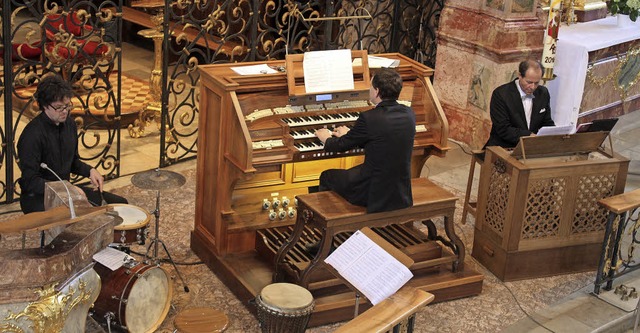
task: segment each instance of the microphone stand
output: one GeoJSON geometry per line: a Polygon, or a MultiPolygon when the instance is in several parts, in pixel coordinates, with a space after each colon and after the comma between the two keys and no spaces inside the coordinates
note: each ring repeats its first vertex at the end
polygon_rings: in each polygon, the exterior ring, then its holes
{"type": "MultiPolygon", "coordinates": [[[[48,167],[46,163],[40,163],[40,167],[45,169],[52,173],[60,182],[61,182],[65,189],[67,193],[68,197],[68,206],[70,210],[70,218],[72,219],[76,218],[75,208],[73,202],[73,200],[68,187],[67,186],[58,174],[48,167]]],[[[41,230],[41,236],[40,245],[41,249],[44,249],[45,245],[45,232],[41,230]]]]}
{"type": "Polygon", "coordinates": [[[70,211],[70,215],[71,219],[77,218],[76,217],[75,209],[74,207],[73,200],[68,187],[67,186],[58,174],[48,167],[46,163],[41,163],[40,166],[45,169],[52,173],[62,184],[64,187],[67,193],[68,197],[68,204],[70,211]]]}

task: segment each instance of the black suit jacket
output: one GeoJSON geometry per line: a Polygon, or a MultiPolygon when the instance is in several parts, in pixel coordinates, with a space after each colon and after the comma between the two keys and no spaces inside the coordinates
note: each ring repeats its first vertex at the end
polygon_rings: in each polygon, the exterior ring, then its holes
{"type": "Polygon", "coordinates": [[[492,122],[492,126],[490,136],[485,146],[501,146],[507,148],[515,147],[521,136],[528,136],[533,133],[537,133],[540,128],[544,126],[553,126],[555,125],[551,117],[550,96],[546,87],[539,85],[533,93],[533,99],[531,119],[529,128],[527,126],[524,109],[521,96],[516,81],[512,81],[496,88],[493,92],[490,104],[490,114],[492,122]]]}
{"type": "Polygon", "coordinates": [[[348,133],[339,138],[331,137],[325,143],[324,150],[331,152],[344,151],[358,147],[363,147],[365,152],[365,160],[362,164],[347,170],[345,182],[348,184],[346,193],[338,193],[351,203],[367,206],[367,212],[387,211],[412,206],[411,177],[411,158],[415,133],[415,115],[412,109],[393,100],[386,100],[381,102],[372,110],[360,113],[359,117],[354,126],[348,133]]]}

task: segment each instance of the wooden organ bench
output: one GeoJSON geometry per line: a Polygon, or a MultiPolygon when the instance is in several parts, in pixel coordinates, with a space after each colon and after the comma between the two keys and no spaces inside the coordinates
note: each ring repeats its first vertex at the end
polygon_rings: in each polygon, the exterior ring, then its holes
{"type": "Polygon", "coordinates": [[[285,272],[294,282],[311,290],[327,285],[326,280],[315,284],[309,282],[319,280],[311,277],[322,266],[332,247],[340,244],[348,236],[338,237],[343,233],[356,231],[364,227],[370,227],[382,237],[414,259],[415,263],[410,268],[413,272],[450,263],[453,273],[461,269],[464,262],[465,250],[463,244],[454,231],[453,219],[457,197],[425,178],[416,178],[412,180],[413,206],[403,209],[386,212],[367,214],[364,207],[352,205],[335,192],[329,191],[298,195],[297,220],[289,238],[281,243],[275,258],[274,282],[279,282],[285,279],[285,272]],[[448,239],[438,235],[435,224],[429,219],[440,216],[444,217],[444,228],[448,239]],[[419,241],[409,246],[403,246],[395,239],[411,233],[419,241]],[[319,251],[312,257],[305,249],[305,245],[317,239],[320,243],[319,251]],[[420,221],[427,226],[428,233],[426,237],[420,237],[420,232],[413,229],[412,221],[420,221]],[[450,249],[450,253],[443,254],[434,241],[437,240],[450,249]],[[319,235],[308,239],[310,233],[319,235]],[[311,260],[300,260],[301,256],[311,260]],[[308,235],[301,239],[302,234],[308,235]]]}

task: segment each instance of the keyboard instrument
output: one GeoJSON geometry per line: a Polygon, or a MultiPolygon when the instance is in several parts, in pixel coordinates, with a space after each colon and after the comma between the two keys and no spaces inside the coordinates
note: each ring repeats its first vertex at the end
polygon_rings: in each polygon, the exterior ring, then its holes
{"type": "MultiPolygon", "coordinates": [[[[240,75],[230,69],[238,64],[214,64],[200,66],[200,96],[195,223],[191,236],[191,248],[225,283],[240,300],[253,299],[264,286],[272,282],[274,260],[265,259],[264,253],[277,253],[277,246],[290,236],[285,232],[294,225],[304,205],[298,206],[298,196],[309,192],[309,188],[316,186],[323,170],[351,168],[363,162],[364,147],[357,147],[345,152],[326,152],[314,133],[321,128],[331,129],[341,126],[352,128],[360,115],[375,107],[368,101],[370,80],[377,69],[368,69],[366,51],[352,51],[352,58],[361,56],[362,62],[353,66],[354,86],[353,90],[311,94],[305,93],[302,55],[289,55],[285,61],[277,60],[257,63],[287,70],[273,74],[240,75]]],[[[433,70],[400,54],[383,55],[400,62],[396,69],[403,79],[403,86],[398,102],[410,106],[415,113],[416,127],[412,158],[412,178],[419,177],[426,159],[433,155],[442,156],[447,152],[448,124],[430,81],[433,70]]],[[[322,279],[313,284],[331,289],[319,291],[327,294],[316,301],[325,305],[313,325],[342,319],[352,315],[353,293],[328,273],[317,275],[322,279]]],[[[481,277],[466,274],[460,283],[458,273],[436,273],[433,286],[442,285],[442,281],[453,281],[455,295],[469,295],[480,291],[481,277]]],[[[435,241],[425,241],[435,259],[441,255],[435,241]]],[[[309,260],[302,260],[298,264],[302,270],[309,260]]],[[[422,261],[425,252],[419,250],[422,261]]]]}
{"type": "MultiPolygon", "coordinates": [[[[317,129],[343,126],[352,127],[361,113],[375,107],[369,101],[369,77],[375,74],[375,69],[354,66],[355,90],[312,94],[300,93],[300,85],[304,83],[303,70],[289,67],[285,72],[241,76],[230,69],[238,64],[215,64],[201,66],[200,110],[198,148],[198,181],[195,232],[218,254],[239,253],[253,249],[256,230],[279,225],[292,225],[296,219],[285,208],[268,203],[281,202],[283,197],[293,198],[308,191],[308,187],[317,185],[320,172],[332,168],[348,168],[363,162],[363,146],[341,153],[327,153],[314,134],[317,129]]],[[[385,55],[401,62],[397,69],[403,79],[403,86],[399,102],[412,107],[416,117],[416,132],[412,165],[414,178],[418,176],[426,159],[432,155],[442,155],[447,151],[448,124],[430,82],[433,70],[399,54],[385,55]]],[[[262,62],[272,67],[294,66],[283,60],[262,62]]]]}

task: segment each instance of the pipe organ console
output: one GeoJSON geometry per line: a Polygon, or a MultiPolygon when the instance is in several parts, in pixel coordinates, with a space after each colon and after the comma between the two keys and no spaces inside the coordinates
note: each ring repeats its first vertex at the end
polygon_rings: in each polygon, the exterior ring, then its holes
{"type": "MultiPolygon", "coordinates": [[[[248,64],[216,64],[200,66],[201,76],[195,226],[191,236],[191,247],[228,286],[235,286],[234,291],[241,299],[254,297],[264,285],[270,283],[273,262],[266,262],[256,257],[256,242],[263,242],[256,232],[267,229],[294,225],[296,220],[295,197],[307,193],[310,186],[317,186],[321,171],[331,168],[349,168],[362,162],[364,149],[355,149],[341,153],[327,153],[314,135],[315,130],[323,127],[352,126],[361,112],[374,108],[368,100],[369,81],[376,70],[368,68],[366,51],[353,51],[351,57],[364,59],[353,64],[355,90],[316,94],[304,94],[302,55],[289,55],[286,61],[269,61],[261,63],[279,70],[274,74],[238,75],[231,68],[248,64]]],[[[430,81],[433,70],[400,54],[383,54],[382,56],[399,60],[399,66],[395,69],[402,75],[403,87],[399,101],[411,106],[416,116],[416,132],[412,162],[412,177],[418,177],[426,159],[432,154],[442,156],[447,152],[448,124],[430,81]]]]}
{"type": "MultiPolygon", "coordinates": [[[[298,194],[307,193],[308,187],[317,185],[319,174],[327,168],[346,168],[362,163],[363,148],[340,153],[324,152],[322,145],[313,134],[316,129],[324,127],[352,126],[360,113],[374,108],[368,100],[369,79],[376,69],[365,68],[366,60],[362,66],[354,67],[357,88],[353,91],[306,95],[293,93],[291,84],[299,84],[303,76],[301,68],[287,68],[295,78],[287,77],[287,72],[242,76],[230,69],[240,64],[201,65],[201,102],[198,145],[198,176],[195,229],[194,236],[206,240],[207,245],[217,256],[253,250],[256,230],[294,222],[295,210],[289,210],[291,204],[280,206],[274,197],[294,198],[298,194]]],[[[411,106],[416,115],[417,131],[414,144],[413,176],[418,177],[425,160],[432,154],[441,155],[447,151],[448,124],[429,79],[434,70],[399,54],[387,54],[383,56],[399,60],[401,64],[397,68],[404,81],[399,101],[411,106]]],[[[286,67],[285,61],[270,61],[265,63],[273,68],[286,67]]]]}

